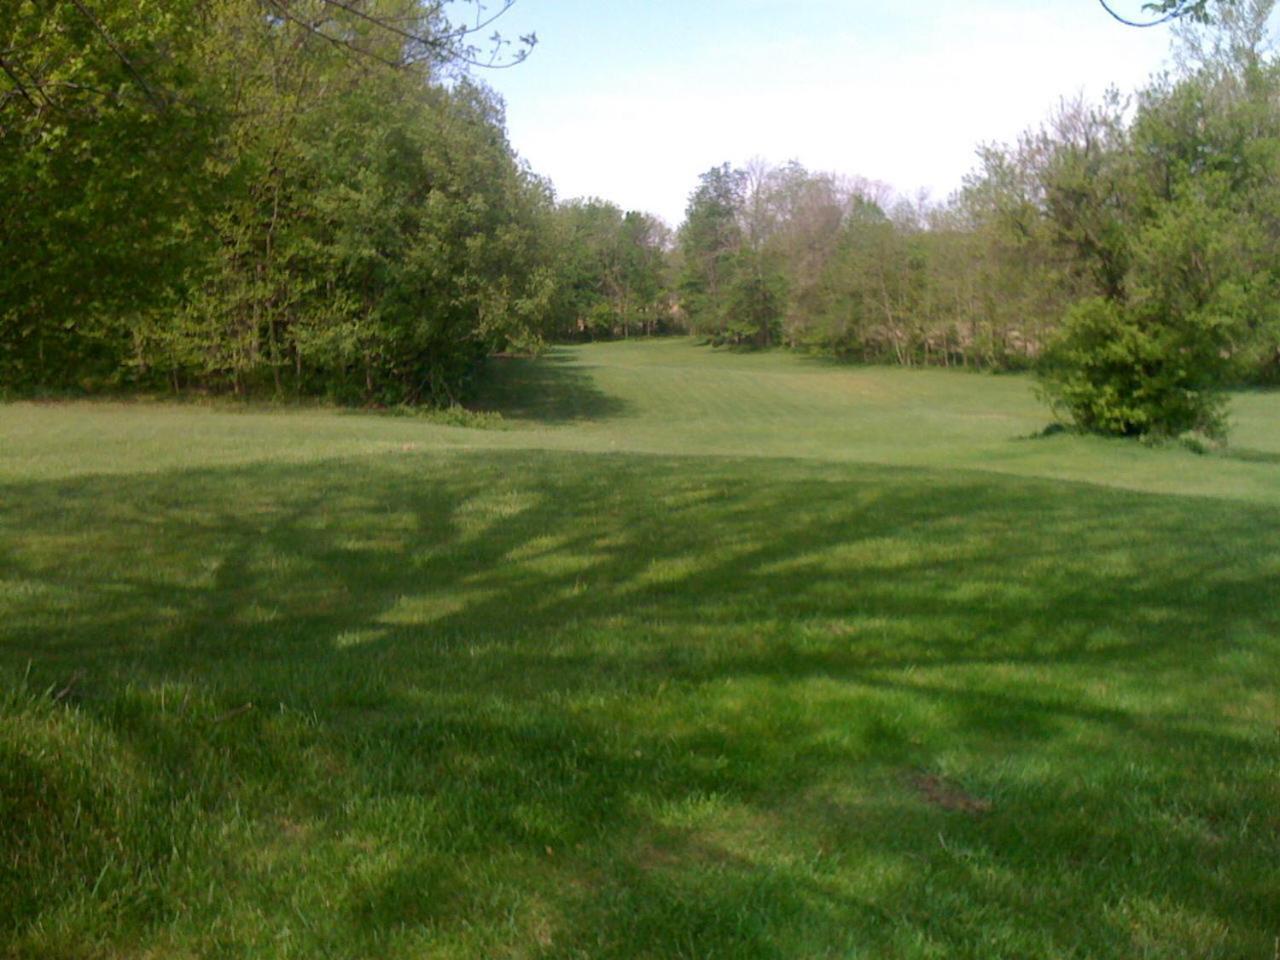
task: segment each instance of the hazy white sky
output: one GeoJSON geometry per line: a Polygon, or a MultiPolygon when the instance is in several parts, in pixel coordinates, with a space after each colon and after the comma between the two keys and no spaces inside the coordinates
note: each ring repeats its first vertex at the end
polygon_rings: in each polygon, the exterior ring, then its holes
{"type": "MultiPolygon", "coordinates": [[[[516,150],[555,184],[559,197],[597,195],[625,207],[652,211],[676,226],[700,172],[724,161],[739,165],[756,155],[775,162],[797,159],[809,168],[883,180],[906,195],[924,189],[940,200],[958,187],[981,141],[1007,140],[1044,117],[1060,98],[1081,92],[1095,97],[1112,84],[1131,92],[1165,64],[1171,38],[1167,28],[1137,31],[1112,21],[1094,0],[643,0],[520,0],[500,23],[508,35],[536,29],[540,43],[526,63],[482,76],[506,99],[509,134],[516,150]]],[[[1114,0],[1114,7],[1140,17],[1141,0],[1114,0]]]]}

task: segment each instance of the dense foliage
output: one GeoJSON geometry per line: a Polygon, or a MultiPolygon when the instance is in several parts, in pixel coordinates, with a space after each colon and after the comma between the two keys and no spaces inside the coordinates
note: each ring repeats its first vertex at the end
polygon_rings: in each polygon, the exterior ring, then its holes
{"type": "Polygon", "coordinates": [[[255,385],[383,402],[450,401],[463,386],[476,359],[498,346],[534,337],[550,304],[551,258],[543,240],[551,202],[546,188],[523,170],[505,139],[501,106],[482,86],[448,77],[447,69],[461,54],[438,4],[405,0],[274,4],[260,0],[224,0],[211,4],[158,2],[19,4],[0,11],[0,47],[6,51],[0,98],[0,221],[7,225],[0,282],[0,380],[11,389],[167,383],[247,391],[255,385]]]}
{"type": "Polygon", "coordinates": [[[713,167],[701,176],[676,234],[655,217],[593,198],[556,204],[550,187],[524,168],[507,142],[501,103],[457,67],[475,58],[439,0],[161,0],[47,4],[26,1],[0,9],[0,219],[7,232],[0,262],[0,385],[9,390],[158,386],[325,396],[362,403],[456,403],[485,355],[555,339],[626,337],[687,329],[721,345],[764,347],[780,344],[858,361],[1003,370],[1038,367],[1048,399],[1082,428],[1118,434],[1218,432],[1224,383],[1280,381],[1280,66],[1266,53],[1272,1],[1159,6],[1179,18],[1179,70],[1128,99],[1114,92],[1098,104],[1066,100],[1044,124],[1009,144],[985,144],[965,186],[943,204],[894,197],[885,184],[808,171],[797,163],[713,167]]]}
{"type": "Polygon", "coordinates": [[[1159,79],[1130,100],[1112,92],[1099,104],[1065,101],[1047,122],[1010,145],[985,145],[964,188],[942,205],[895,200],[882,185],[809,172],[796,165],[713,168],[701,177],[680,234],[681,296],[691,328],[720,342],[764,345],[776,341],[864,361],[1006,369],[1038,367],[1049,399],[1081,428],[1124,435],[1220,431],[1222,385],[1280,380],[1280,65],[1265,54],[1270,1],[1222,7],[1215,28],[1183,27],[1180,38],[1181,72],[1159,79]]]}
{"type": "Polygon", "coordinates": [[[557,207],[552,242],[557,254],[557,294],[547,334],[560,339],[627,337],[635,333],[646,335],[669,332],[674,328],[666,273],[669,230],[661,220],[640,211],[623,211],[614,204],[595,198],[565,202],[557,207]]]}
{"type": "Polygon", "coordinates": [[[0,6],[0,220],[5,234],[0,249],[0,381],[11,386],[54,383],[118,371],[128,349],[127,319],[169,305],[185,271],[208,254],[210,246],[197,225],[217,189],[200,170],[226,129],[228,111],[214,109],[215,84],[191,70],[207,23],[203,5],[193,2],[100,4],[95,19],[75,5],[22,2],[0,6]],[[123,56],[117,44],[129,45],[123,56]]]}

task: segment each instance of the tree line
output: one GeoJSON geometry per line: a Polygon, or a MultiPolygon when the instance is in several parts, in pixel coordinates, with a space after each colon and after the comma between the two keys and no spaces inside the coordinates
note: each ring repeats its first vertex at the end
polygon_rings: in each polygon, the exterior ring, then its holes
{"type": "Polygon", "coordinates": [[[10,392],[76,389],[193,389],[312,396],[367,403],[457,403],[486,355],[555,340],[694,332],[717,344],[811,350],[853,361],[1003,370],[1037,368],[1049,397],[1083,428],[1126,434],[1220,429],[1222,384],[1280,380],[1280,68],[1266,47],[1271,0],[1222,4],[1212,27],[1185,20],[1179,31],[1179,68],[1133,95],[1069,101],[1012,144],[984,144],[965,186],[943,204],[901,198],[874,181],[813,172],[796,163],[714,167],[699,177],[680,228],[595,198],[558,202],[549,184],[525,167],[507,141],[501,101],[464,68],[485,59],[443,0],[74,0],[3,5],[0,16],[0,386],[10,392]]]}
{"type": "Polygon", "coordinates": [[[1221,386],[1280,381],[1280,66],[1268,52],[1270,0],[1226,6],[1212,29],[1188,24],[1178,30],[1178,67],[1128,98],[1113,90],[1098,103],[1065,100],[1048,120],[1009,144],[986,144],[962,189],[941,205],[896,198],[881,184],[809,172],[797,164],[713,168],[701,176],[679,233],[674,286],[690,329],[718,343],[761,346],[780,344],[866,362],[1008,370],[1036,368],[1049,399],[1084,429],[1127,435],[1222,430],[1221,386]]]}
{"type": "Polygon", "coordinates": [[[0,183],[0,381],[11,391],[117,386],[287,392],[384,403],[451,402],[461,394],[477,360],[493,350],[537,338],[552,299],[555,254],[546,240],[552,207],[548,186],[522,166],[506,140],[501,102],[458,68],[477,53],[440,3],[411,0],[75,0],[69,2],[4,4],[0,12],[0,183]]]}

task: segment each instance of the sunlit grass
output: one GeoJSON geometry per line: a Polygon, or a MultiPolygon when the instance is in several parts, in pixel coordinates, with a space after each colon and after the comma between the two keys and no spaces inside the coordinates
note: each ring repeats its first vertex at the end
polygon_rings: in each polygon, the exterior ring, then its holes
{"type": "MultiPolygon", "coordinates": [[[[466,431],[380,416],[87,405],[0,409],[0,838],[0,955],[20,957],[1270,957],[1280,928],[1280,537],[1275,464],[1066,438],[1017,440],[1045,421],[1024,380],[833,368],[785,357],[711,355],[682,344],[619,344],[568,352],[540,367],[501,367],[489,398],[507,411],[507,430],[466,431]],[[897,398],[861,405],[856,398],[882,382],[897,398]]],[[[1253,415],[1251,450],[1280,444],[1253,415]]]]}

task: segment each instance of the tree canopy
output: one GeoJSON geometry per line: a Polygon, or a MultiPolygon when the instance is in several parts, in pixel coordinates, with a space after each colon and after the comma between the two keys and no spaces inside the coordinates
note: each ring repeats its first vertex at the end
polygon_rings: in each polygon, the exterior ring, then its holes
{"type": "MultiPolygon", "coordinates": [[[[62,4],[18,3],[1,11],[0,217],[8,232],[0,266],[0,375],[9,388],[193,382],[242,392],[264,377],[280,391],[287,372],[295,389],[390,402],[453,399],[477,358],[498,345],[531,337],[546,306],[550,254],[542,248],[549,193],[519,163],[505,138],[501,104],[486,88],[450,72],[483,56],[468,39],[507,7],[468,25],[454,26],[441,3],[421,0],[128,0],[77,0],[62,4]]],[[[486,62],[502,55],[499,37],[486,62]]]]}

